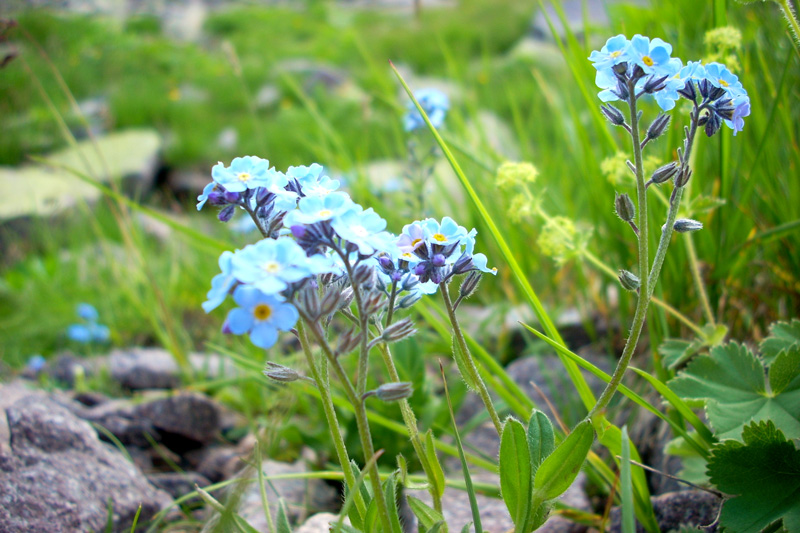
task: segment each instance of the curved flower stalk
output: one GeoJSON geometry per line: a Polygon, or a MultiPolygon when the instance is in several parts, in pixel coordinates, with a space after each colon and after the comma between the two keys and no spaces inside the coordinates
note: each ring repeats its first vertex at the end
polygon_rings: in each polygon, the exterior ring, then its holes
{"type": "MultiPolygon", "coordinates": [[[[209,204],[220,208],[219,220],[226,222],[237,208],[247,211],[265,238],[236,251],[226,251],[219,257],[220,273],[214,278],[203,309],[210,313],[231,295],[238,306],[229,312],[222,327],[224,333],[249,334],[252,343],[267,350],[276,344],[282,331],[297,335],[306,356],[311,376],[307,378],[296,371],[271,362],[264,375],[280,382],[304,380],[318,387],[333,441],[349,487],[354,487],[356,481],[332,402],[329,371],[334,374],[353,408],[383,531],[394,531],[388,501],[381,486],[366,411],[367,400],[398,401],[415,450],[426,473],[435,507],[439,509],[444,484],[438,481],[433,449],[423,443],[408,401],[414,385],[400,381],[388,345],[417,333],[409,319],[395,320],[397,313],[441,288],[449,303],[448,285],[454,278],[465,276],[473,291],[482,272],[491,272],[484,254],[474,253],[476,230],[468,231],[447,216],[440,221],[429,219],[412,222],[397,236],[386,231],[387,222],[371,208],[364,209],[339,188],[339,182],[323,175],[321,165],[291,167],[284,173],[268,167],[268,161],[250,156],[236,159],[227,167],[220,162],[212,171],[213,180],[198,198],[198,210],[209,204]],[[378,346],[391,380],[370,389],[370,353],[378,346]],[[339,315],[352,326],[336,339],[331,338],[330,322],[339,315]],[[349,376],[340,358],[357,352],[357,374],[349,376]]],[[[355,524],[366,518],[367,503],[359,492],[355,497],[355,524]]],[[[465,345],[456,323],[456,337],[465,345]]],[[[454,311],[463,296],[449,307],[454,311]]]]}
{"type": "Polygon", "coordinates": [[[689,163],[698,128],[702,128],[708,137],[715,135],[724,123],[735,135],[744,128],[744,118],[750,114],[750,100],[740,80],[721,63],[688,62],[685,66],[680,59],[670,57],[673,47],[664,41],[637,35],[629,40],[622,34],[609,39],[601,50],[592,52],[589,58],[597,69],[596,82],[600,90],[599,97],[603,102],[622,101],[628,105],[628,116],[608,103],[600,107],[611,124],[624,128],[631,136],[634,160],[629,166],[636,178],[636,203],[627,194],[617,195],[615,209],[621,220],[630,226],[638,241],[638,275],[626,270],[620,270],[620,282],[625,289],[637,292],[638,300],[630,334],[613,377],[590,413],[590,417],[603,411],[616,391],[638,343],[649,303],[662,268],[673,232],[683,233],[701,230],[703,225],[697,221],[677,218],[682,192],[692,175],[689,163]],[[658,168],[648,179],[644,174],[642,153],[646,145],[663,135],[669,125],[669,115],[660,115],[643,132],[638,102],[644,97],[652,97],[663,111],[672,110],[679,99],[687,99],[692,106],[682,148],[678,148],[678,160],[658,168]],[[673,186],[666,219],[652,264],[648,248],[647,189],[653,185],[659,186],[671,182],[673,186]]]}

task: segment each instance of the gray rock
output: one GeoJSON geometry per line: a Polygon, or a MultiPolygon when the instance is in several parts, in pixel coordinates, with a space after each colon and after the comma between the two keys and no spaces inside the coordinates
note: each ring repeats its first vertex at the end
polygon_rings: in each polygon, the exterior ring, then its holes
{"type": "Polygon", "coordinates": [[[110,375],[124,387],[132,390],[147,389],[165,389],[177,387],[180,383],[179,368],[171,354],[165,350],[157,348],[135,348],[123,350],[116,350],[111,353],[108,360],[110,375]]]}
{"type": "Polygon", "coordinates": [[[220,407],[216,403],[201,393],[183,392],[168,397],[157,399],[134,407],[134,413],[136,417],[149,421],[162,435],[162,439],[168,436],[175,436],[180,437],[201,443],[208,443],[215,439],[220,430],[220,407]]]}
{"type": "MultiPolygon", "coordinates": [[[[687,490],[685,491],[667,493],[651,498],[656,518],[661,531],[677,530],[682,525],[700,527],[713,525],[703,530],[714,533],[718,530],[715,522],[718,517],[721,501],[718,497],[708,492],[696,490],[687,490]]],[[[618,506],[611,510],[609,532],[616,533],[621,532],[621,510],[618,506]]],[[[636,532],[645,532],[644,528],[637,521],[636,532]]]]}
{"type": "MultiPolygon", "coordinates": [[[[634,409],[633,414],[634,418],[632,423],[628,412],[621,413],[618,419],[618,426],[628,423],[630,436],[635,445],[643,463],[667,474],[677,477],[684,464],[680,457],[667,454],[665,450],[666,446],[673,437],[670,426],[664,421],[644,409],[634,409]]],[[[685,486],[671,478],[650,472],[646,472],[652,496],[682,490],[685,486]]],[[[657,405],[659,400],[652,402],[657,405]]]]}
{"type": "Polygon", "coordinates": [[[142,474],[115,449],[99,441],[97,435],[90,425],[41,393],[23,394],[4,386],[0,394],[5,406],[0,418],[7,421],[8,441],[0,441],[0,531],[18,531],[51,533],[81,531],[104,531],[108,518],[109,499],[113,507],[111,518],[113,531],[129,531],[134,516],[141,504],[140,523],[147,521],[169,501],[169,496],[149,484],[142,474]],[[17,400],[12,403],[8,401],[12,396],[17,400]]]}
{"type": "Polygon", "coordinates": [[[150,419],[141,417],[131,402],[127,400],[110,400],[110,401],[88,408],[73,403],[66,406],[77,416],[99,425],[112,434],[124,445],[146,448],[151,446],[151,442],[145,435],[149,435],[157,442],[161,437],[150,419]]]}
{"type": "Polygon", "coordinates": [[[177,499],[195,490],[195,485],[204,488],[211,484],[209,480],[200,474],[195,472],[160,472],[147,475],[148,481],[153,485],[169,494],[172,498],[177,499]]]}
{"type": "MultiPolygon", "coordinates": [[[[320,511],[335,511],[340,507],[341,501],[336,490],[322,480],[314,479],[287,479],[285,480],[274,480],[265,484],[269,499],[270,511],[273,517],[277,516],[278,499],[283,498],[286,504],[290,520],[294,524],[302,522],[305,517],[320,511]]],[[[268,525],[264,515],[258,483],[248,485],[240,500],[239,513],[256,530],[267,533],[268,525]]],[[[262,464],[263,474],[267,476],[308,472],[308,468],[302,460],[289,464],[266,459],[262,464]]],[[[247,477],[257,477],[257,473],[245,470],[242,474],[247,477]]]]}
{"type": "MultiPolygon", "coordinates": [[[[330,530],[330,525],[339,521],[339,515],[327,512],[314,514],[307,519],[302,525],[295,529],[295,533],[328,533],[330,530]]],[[[343,523],[350,526],[350,520],[346,517],[343,522],[343,523]]]]}
{"type": "Polygon", "coordinates": [[[63,353],[47,363],[46,367],[46,371],[49,376],[56,381],[71,387],[75,385],[76,376],[80,373],[87,377],[93,375],[94,372],[90,364],[84,359],[78,357],[70,353],[63,353]]]}

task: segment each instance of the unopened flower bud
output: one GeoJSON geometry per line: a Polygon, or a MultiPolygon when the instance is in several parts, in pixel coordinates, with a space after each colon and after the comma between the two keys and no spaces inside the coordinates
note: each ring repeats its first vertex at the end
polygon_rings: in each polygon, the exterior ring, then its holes
{"type": "Polygon", "coordinates": [[[618,278],[623,288],[629,291],[635,291],[639,289],[640,285],[640,279],[635,275],[629,271],[621,269],[618,274],[618,278]]]}
{"type": "Polygon", "coordinates": [[[316,288],[311,287],[307,287],[300,291],[297,297],[297,304],[301,311],[311,319],[315,319],[320,316],[320,303],[316,288]]]}
{"type": "Polygon", "coordinates": [[[415,303],[421,299],[422,295],[420,292],[415,292],[405,296],[399,300],[395,307],[397,309],[406,309],[411,307],[415,303]]]}
{"type": "Polygon", "coordinates": [[[307,231],[307,229],[305,225],[301,225],[297,224],[299,225],[293,225],[290,229],[292,234],[295,238],[300,239],[304,237],[307,231]]]}
{"type": "Polygon", "coordinates": [[[714,88],[709,91],[708,97],[709,101],[713,101],[717,100],[726,94],[726,92],[724,88],[718,87],[712,87],[714,88]]]}
{"type": "Polygon", "coordinates": [[[600,106],[601,111],[606,118],[613,124],[619,126],[624,124],[625,120],[624,116],[620,110],[613,106],[609,104],[604,104],[600,106]]]}
{"type": "Polygon", "coordinates": [[[726,99],[717,102],[713,107],[714,112],[722,118],[726,120],[731,120],[733,116],[735,109],[730,99],[726,99]]]}
{"type": "Polygon", "coordinates": [[[233,334],[233,332],[230,327],[229,320],[226,318],[222,325],[221,330],[222,334],[233,334]]]}
{"type": "Polygon", "coordinates": [[[383,384],[374,391],[375,395],[384,402],[391,402],[409,398],[413,395],[413,385],[409,382],[394,382],[383,384]]]}
{"type": "Polygon", "coordinates": [[[224,223],[229,221],[233,216],[235,212],[235,205],[228,205],[219,212],[218,217],[219,221],[224,223]]]}
{"type": "Polygon", "coordinates": [[[633,69],[633,71],[630,77],[631,81],[637,81],[646,75],[645,71],[644,70],[640,65],[636,64],[633,69]]]}
{"type": "Polygon", "coordinates": [[[336,351],[337,356],[347,354],[353,351],[360,343],[361,335],[355,331],[355,328],[351,328],[341,335],[339,345],[336,351]]]}
{"type": "Polygon", "coordinates": [[[474,294],[478,287],[480,281],[482,277],[482,273],[478,271],[472,271],[466,276],[461,285],[459,289],[459,296],[462,298],[468,298],[474,294]]]}
{"type": "Polygon", "coordinates": [[[446,257],[442,254],[434,254],[431,261],[434,266],[436,267],[440,267],[444,266],[446,262],[446,257]]]}
{"type": "Polygon", "coordinates": [[[218,205],[216,206],[224,205],[228,203],[226,199],[226,191],[214,190],[208,194],[208,202],[212,205],[218,205]]]}
{"type": "Polygon", "coordinates": [[[649,139],[655,139],[661,136],[665,131],[670,122],[671,116],[667,114],[661,114],[652,122],[648,129],[646,134],[649,139]]]}
{"type": "Polygon", "coordinates": [[[271,198],[274,194],[265,187],[259,187],[257,191],[256,197],[256,201],[259,206],[266,204],[271,198]]]}
{"type": "Polygon", "coordinates": [[[651,181],[655,184],[660,184],[664,183],[673,177],[680,169],[680,165],[675,161],[667,164],[660,167],[654,171],[651,177],[651,181]]]}
{"type": "Polygon", "coordinates": [[[677,91],[679,95],[680,95],[689,100],[696,103],[697,93],[695,87],[694,81],[688,80],[683,88],[677,91]]]}
{"type": "Polygon", "coordinates": [[[383,340],[387,342],[397,342],[416,333],[417,330],[415,329],[412,321],[408,319],[404,319],[394,323],[389,326],[383,331],[382,336],[383,340]]]}
{"type": "Polygon", "coordinates": [[[651,76],[645,84],[643,89],[645,93],[651,94],[658,91],[662,90],[665,86],[665,81],[668,76],[659,77],[651,76]]]}
{"type": "Polygon", "coordinates": [[[353,283],[357,285],[362,285],[367,284],[371,282],[374,274],[374,270],[373,267],[367,264],[360,264],[355,270],[353,274],[353,283]]]}
{"type": "Polygon", "coordinates": [[[295,370],[273,362],[267,362],[267,367],[263,372],[264,375],[269,378],[276,381],[285,383],[295,381],[301,378],[300,374],[295,370]]]}
{"type": "Polygon", "coordinates": [[[682,187],[686,185],[691,177],[692,171],[690,168],[686,168],[676,175],[675,180],[675,187],[682,187]]]}
{"type": "Polygon", "coordinates": [[[226,203],[234,204],[238,202],[240,198],[240,193],[237,192],[225,191],[223,196],[226,203]]]}
{"type": "Polygon", "coordinates": [[[341,292],[335,288],[328,290],[323,297],[319,307],[319,312],[320,316],[327,316],[333,313],[339,308],[341,297],[341,292]]]}
{"type": "Polygon", "coordinates": [[[617,194],[615,198],[615,207],[617,215],[625,222],[632,222],[635,216],[635,207],[631,199],[626,192],[622,194],[617,194]]]}
{"type": "Polygon", "coordinates": [[[623,62],[612,66],[612,71],[619,76],[624,76],[627,72],[628,66],[627,62],[623,62]]]}
{"type": "Polygon", "coordinates": [[[701,222],[691,219],[679,219],[675,221],[673,227],[674,231],[681,233],[686,233],[698,231],[703,228],[703,224],[701,222]]]}
{"type": "Polygon", "coordinates": [[[394,264],[390,257],[386,255],[383,255],[378,258],[378,262],[382,269],[388,273],[394,270],[394,264]]]}

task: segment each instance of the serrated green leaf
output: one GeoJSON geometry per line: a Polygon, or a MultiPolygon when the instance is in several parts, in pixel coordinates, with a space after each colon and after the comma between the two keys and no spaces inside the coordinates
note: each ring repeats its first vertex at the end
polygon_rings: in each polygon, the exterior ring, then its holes
{"type": "Polygon", "coordinates": [[[669,387],[682,398],[705,399],[708,418],[718,438],[740,438],[744,424],[754,421],[770,419],[790,438],[800,438],[800,384],[800,380],[794,380],[779,394],[766,394],[765,370],[760,360],[745,346],[733,342],[723,346],[714,347],[710,354],[697,357],[675,378],[668,383],[669,387]]]}
{"type": "Polygon", "coordinates": [[[787,349],[796,343],[800,343],[800,320],[794,319],[790,322],[776,322],[770,325],[770,336],[763,340],[760,345],[760,351],[765,364],[769,365],[780,352],[787,349]]]}
{"type": "Polygon", "coordinates": [[[682,339],[667,339],[659,346],[658,350],[665,365],[669,368],[673,368],[689,357],[686,355],[692,345],[692,342],[682,339]]]}
{"type": "Polygon", "coordinates": [[[578,474],[588,454],[594,439],[594,431],[591,424],[587,419],[578,424],[564,440],[545,460],[540,466],[534,479],[534,486],[537,493],[541,494],[544,500],[550,500],[556,498],[565,492],[574,481],[578,474]]]}
{"type": "Polygon", "coordinates": [[[424,450],[431,471],[430,474],[435,485],[435,489],[440,498],[443,494],[445,489],[445,475],[441,464],[436,453],[432,431],[430,429],[425,433],[424,450]]]}
{"type": "Polygon", "coordinates": [[[658,348],[666,365],[671,369],[675,369],[681,366],[687,362],[699,352],[703,348],[715,346],[723,342],[728,332],[727,326],[706,324],[701,329],[703,334],[691,341],[679,339],[668,339],[658,348]]]}
{"type": "Polygon", "coordinates": [[[782,518],[784,527],[787,531],[800,531],[800,452],[770,420],[746,425],[742,434],[743,443],[731,440],[723,442],[715,448],[708,466],[709,477],[719,490],[737,496],[724,502],[720,518],[721,525],[728,530],[740,533],[756,533],[771,523],[782,518]]]}
{"type": "Polygon", "coordinates": [[[555,443],[554,430],[552,424],[546,414],[541,411],[534,409],[530,418],[527,430],[527,438],[532,470],[532,475],[534,475],[543,461],[552,453],[555,448],[555,443]]]}
{"type": "Polygon", "coordinates": [[[421,527],[421,529],[428,530],[432,529],[436,524],[444,521],[443,515],[426,504],[418,498],[409,495],[407,497],[407,501],[411,510],[417,518],[421,527]]]}
{"type": "Polygon", "coordinates": [[[501,493],[517,531],[525,531],[525,526],[530,510],[532,491],[532,485],[531,462],[526,430],[522,423],[510,416],[505,422],[502,429],[499,456],[499,468],[501,493]]]}
{"type": "Polygon", "coordinates": [[[800,344],[794,344],[789,348],[780,352],[769,367],[769,382],[771,390],[773,394],[779,394],[789,387],[792,381],[800,375],[800,344]]]}

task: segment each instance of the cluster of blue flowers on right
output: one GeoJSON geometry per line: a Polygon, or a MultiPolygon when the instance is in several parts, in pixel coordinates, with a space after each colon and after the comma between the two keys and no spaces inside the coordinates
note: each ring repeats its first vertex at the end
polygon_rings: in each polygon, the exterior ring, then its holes
{"type": "Polygon", "coordinates": [[[618,35],[609,39],[600,51],[593,51],[589,58],[596,70],[596,84],[600,88],[599,97],[602,101],[628,100],[629,95],[624,79],[636,79],[636,95],[651,94],[659,106],[664,111],[672,110],[680,96],[696,103],[699,92],[709,112],[703,120],[706,134],[710,136],[717,132],[723,121],[735,134],[743,129],[744,118],[750,115],[750,100],[746,91],[737,77],[724,65],[714,62],[706,64],[691,61],[684,65],[681,59],[671,57],[672,46],[658,38],[652,39],[638,34],[630,39],[623,35],[618,35]]]}
{"type": "Polygon", "coordinates": [[[361,290],[378,291],[392,298],[396,308],[408,307],[426,294],[432,294],[455,276],[475,271],[496,273],[496,269],[488,269],[486,255],[474,253],[476,230],[469,231],[448,217],[415,221],[405,226],[399,236],[386,231],[387,222],[371,208],[365,209],[339,188],[339,182],[324,174],[322,165],[290,167],[285,173],[269,166],[269,161],[253,156],[235,158],[229,166],[220,163],[212,168],[212,181],[198,198],[198,210],[210,204],[221,208],[218,217],[223,222],[230,220],[236,209],[245,210],[252,218],[265,238],[236,252],[224,251],[219,259],[221,273],[214,277],[203,308],[207,313],[216,308],[231,294],[238,307],[228,313],[223,329],[226,333],[249,334],[252,342],[261,348],[269,348],[277,342],[279,331],[290,331],[300,317],[295,299],[302,290],[332,287],[341,292],[354,285],[350,277],[359,272],[361,290]]]}

